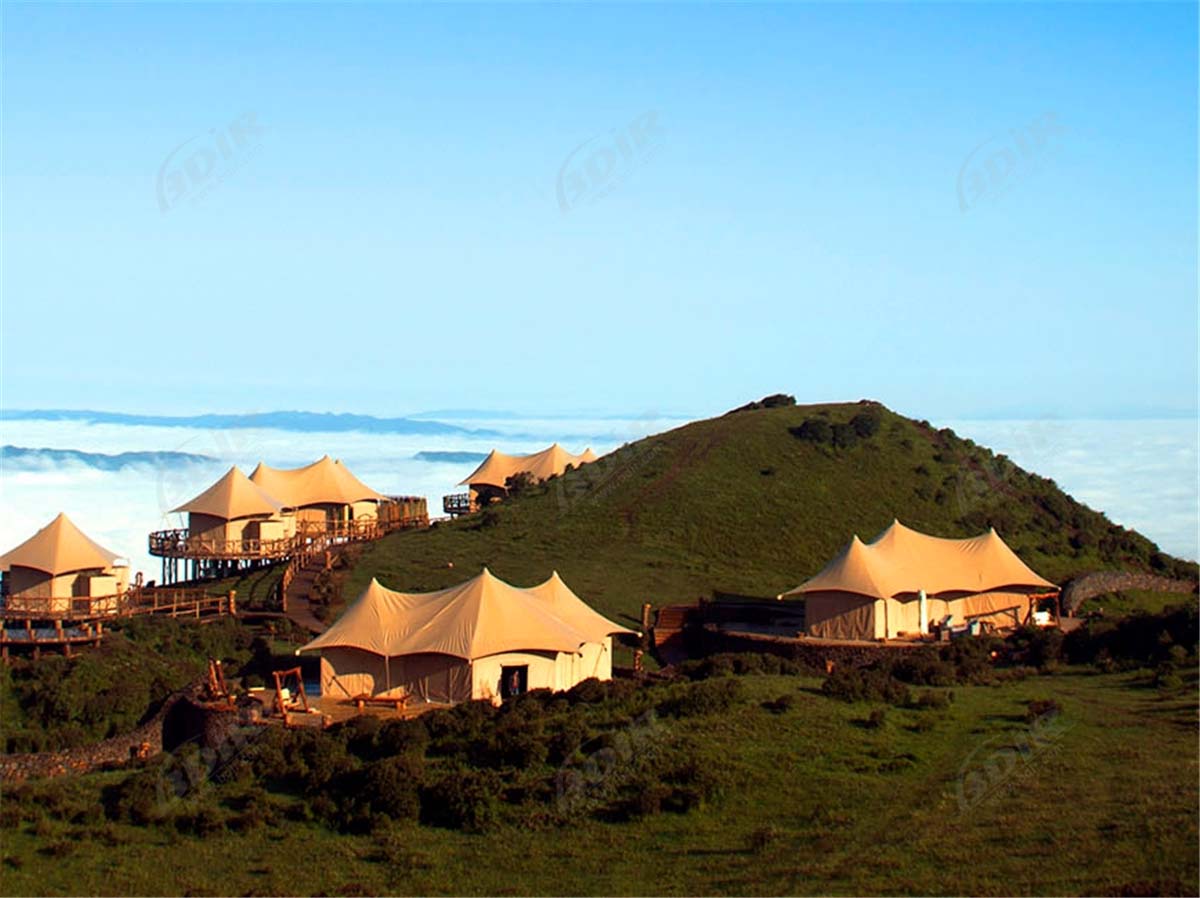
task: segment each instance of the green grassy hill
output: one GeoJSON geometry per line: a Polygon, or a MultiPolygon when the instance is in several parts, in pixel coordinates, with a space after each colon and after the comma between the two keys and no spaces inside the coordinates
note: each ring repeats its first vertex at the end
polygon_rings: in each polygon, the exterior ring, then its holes
{"type": "Polygon", "coordinates": [[[567,828],[504,823],[477,836],[400,819],[380,821],[372,834],[340,834],[307,817],[305,798],[264,793],[255,779],[233,781],[178,799],[169,790],[152,810],[167,822],[144,826],[106,820],[103,795],[140,771],[92,774],[28,787],[0,807],[0,894],[369,895],[373,894],[688,895],[997,894],[1196,895],[1197,767],[1195,747],[1195,672],[1176,690],[1148,688],[1145,672],[1105,674],[1084,668],[992,686],[958,687],[948,708],[888,709],[880,726],[871,726],[873,707],[823,697],[815,677],[741,676],[741,698],[724,712],[649,723],[611,720],[613,757],[597,769],[617,780],[660,740],[694,744],[729,784],[724,796],[686,814],[660,813],[619,824],[583,817],[567,828]],[[1027,710],[1035,700],[1053,700],[1063,708],[1060,720],[1031,741],[1027,710]],[[791,695],[792,704],[780,713],[763,705],[791,695]]]}
{"type": "Polygon", "coordinates": [[[946,537],[976,535],[991,526],[1036,570],[1057,583],[1086,571],[1117,568],[1196,577],[1196,566],[1164,555],[1145,537],[1116,525],[1064,493],[1052,481],[1023,470],[1005,458],[954,434],[899,415],[875,403],[749,408],[640,440],[481,514],[423,531],[396,534],[368,548],[346,584],[345,595],[353,598],[373,575],[390,588],[414,591],[450,586],[488,565],[495,574],[522,586],[541,581],[555,568],[580,595],[609,615],[636,616],[642,602],[688,601],[716,590],[774,596],[818,571],[854,533],[869,540],[896,517],[919,530],[946,537]]]}

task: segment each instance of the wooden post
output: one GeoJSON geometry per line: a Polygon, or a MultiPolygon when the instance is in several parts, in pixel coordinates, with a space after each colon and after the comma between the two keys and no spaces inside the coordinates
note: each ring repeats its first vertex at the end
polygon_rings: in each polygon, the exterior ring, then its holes
{"type": "Polygon", "coordinates": [[[236,616],[237,612],[236,605],[236,597],[237,593],[235,589],[230,589],[228,596],[228,613],[232,616],[236,616]]]}

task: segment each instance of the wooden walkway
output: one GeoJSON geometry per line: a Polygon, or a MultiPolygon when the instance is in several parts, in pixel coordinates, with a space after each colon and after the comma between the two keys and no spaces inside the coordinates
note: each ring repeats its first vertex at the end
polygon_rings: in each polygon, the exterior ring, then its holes
{"type": "Polygon", "coordinates": [[[37,658],[44,649],[71,655],[73,648],[99,645],[105,633],[104,624],[137,616],[152,615],[204,621],[237,614],[235,590],[223,595],[211,595],[201,588],[134,587],[121,596],[72,598],[68,607],[61,607],[62,599],[22,599],[14,608],[11,603],[0,609],[0,658],[7,660],[13,651],[29,651],[37,658]]]}
{"type": "Polygon", "coordinates": [[[296,625],[315,635],[322,633],[328,626],[314,615],[310,598],[317,577],[325,567],[323,561],[318,561],[301,568],[288,578],[283,598],[284,615],[296,625]]]}

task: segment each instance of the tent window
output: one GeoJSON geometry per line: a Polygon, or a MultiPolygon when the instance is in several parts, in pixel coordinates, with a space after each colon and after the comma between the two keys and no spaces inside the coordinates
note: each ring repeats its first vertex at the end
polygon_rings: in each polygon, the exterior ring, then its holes
{"type": "Polygon", "coordinates": [[[500,696],[505,699],[526,693],[528,689],[528,664],[518,666],[501,666],[500,696]]]}

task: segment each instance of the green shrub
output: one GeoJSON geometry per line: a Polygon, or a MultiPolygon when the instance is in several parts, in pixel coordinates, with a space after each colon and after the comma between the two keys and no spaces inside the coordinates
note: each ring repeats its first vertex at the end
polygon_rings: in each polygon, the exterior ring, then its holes
{"type": "Polygon", "coordinates": [[[424,778],[424,758],[411,754],[401,754],[376,761],[365,769],[365,795],[373,812],[395,819],[417,819],[421,808],[420,791],[424,778]]]}
{"type": "Polygon", "coordinates": [[[855,668],[846,666],[836,668],[822,684],[822,693],[848,702],[871,701],[903,706],[910,703],[910,691],[908,686],[891,675],[890,671],[882,667],[855,668]]]}
{"type": "Polygon", "coordinates": [[[424,755],[430,743],[429,732],[421,717],[389,721],[380,730],[376,740],[380,757],[388,757],[405,753],[424,755]]]}
{"type": "Polygon", "coordinates": [[[790,675],[804,673],[805,669],[796,661],[769,653],[743,652],[745,653],[718,653],[701,659],[691,660],[679,665],[679,671],[690,679],[697,680],[720,676],[757,674],[790,675]]]}
{"type": "Polygon", "coordinates": [[[364,760],[372,760],[379,756],[379,748],[377,740],[382,726],[380,719],[372,715],[358,715],[331,730],[331,734],[339,737],[344,741],[349,752],[364,760]]]}
{"type": "Polygon", "coordinates": [[[568,700],[573,703],[595,704],[608,699],[608,690],[605,683],[596,678],[592,677],[581,681],[571,688],[567,693],[568,700]]]}
{"type": "Polygon", "coordinates": [[[834,446],[840,448],[849,448],[854,446],[858,441],[858,435],[854,427],[848,423],[838,423],[831,426],[831,441],[834,446]]]}
{"type": "Polygon", "coordinates": [[[850,426],[858,437],[865,439],[869,438],[875,434],[879,429],[881,425],[881,416],[876,412],[860,412],[853,417],[850,422],[850,426]]]}
{"type": "Polygon", "coordinates": [[[741,687],[737,680],[724,678],[697,682],[688,685],[671,697],[658,704],[657,711],[665,716],[684,717],[721,713],[729,709],[740,695],[741,687]]]}
{"type": "Polygon", "coordinates": [[[1163,663],[1157,667],[1153,680],[1153,685],[1157,688],[1166,691],[1176,690],[1181,688],[1183,684],[1183,680],[1176,670],[1174,666],[1168,663],[1163,663]]]}
{"type": "Polygon", "coordinates": [[[832,428],[828,421],[821,418],[808,418],[797,427],[790,427],[789,432],[794,436],[799,439],[820,444],[832,442],[832,428]]]}
{"type": "Polygon", "coordinates": [[[175,828],[181,833],[203,837],[208,837],[226,830],[226,818],[217,808],[209,805],[204,805],[196,810],[177,814],[174,819],[175,828]]]}
{"type": "Polygon", "coordinates": [[[458,769],[444,775],[430,786],[420,792],[420,816],[423,823],[470,832],[482,832],[492,826],[497,818],[502,783],[495,772],[488,770],[458,769]]]}
{"type": "Polygon", "coordinates": [[[471,754],[479,766],[511,767],[522,770],[544,764],[549,754],[549,747],[543,720],[539,717],[530,717],[523,714],[506,714],[491,728],[487,736],[479,741],[471,754]]]}
{"type": "Polygon", "coordinates": [[[155,822],[162,816],[163,787],[160,779],[161,769],[150,768],[134,774],[104,789],[101,799],[107,818],[114,821],[145,825],[155,822]]]}

